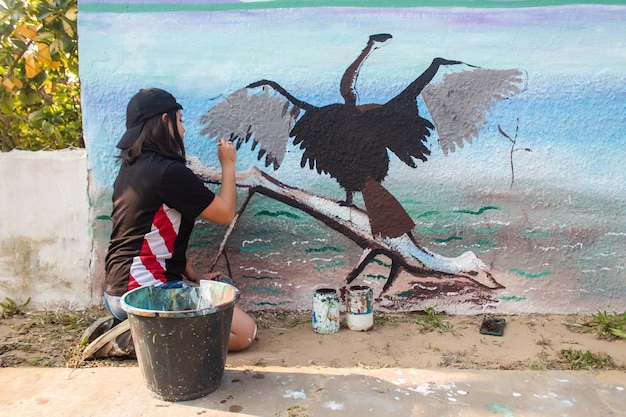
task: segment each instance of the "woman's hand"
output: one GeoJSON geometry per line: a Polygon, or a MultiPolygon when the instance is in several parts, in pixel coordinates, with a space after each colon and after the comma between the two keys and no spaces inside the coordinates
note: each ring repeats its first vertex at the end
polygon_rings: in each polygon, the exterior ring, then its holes
{"type": "Polygon", "coordinates": [[[199,279],[198,281],[203,280],[213,280],[222,276],[222,272],[220,271],[215,271],[211,272],[199,274],[198,274],[200,278],[199,279]]]}
{"type": "Polygon", "coordinates": [[[221,165],[230,164],[234,165],[236,161],[237,152],[232,142],[225,139],[219,138],[221,139],[217,139],[217,151],[219,160],[221,165]]]}
{"type": "Polygon", "coordinates": [[[200,280],[212,280],[221,276],[223,272],[217,271],[205,273],[200,273],[196,271],[189,263],[187,263],[184,274],[184,276],[189,282],[199,283],[200,280]]]}

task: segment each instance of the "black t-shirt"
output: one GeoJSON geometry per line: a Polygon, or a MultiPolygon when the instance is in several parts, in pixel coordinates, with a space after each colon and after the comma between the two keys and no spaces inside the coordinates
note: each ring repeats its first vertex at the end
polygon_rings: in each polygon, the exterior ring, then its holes
{"type": "Polygon", "coordinates": [[[185,269],[187,244],[196,218],[213,200],[215,196],[191,170],[182,161],[154,152],[148,152],[135,161],[131,166],[123,162],[114,185],[112,218],[113,226],[110,244],[105,263],[106,272],[105,283],[105,293],[114,296],[120,296],[132,289],[147,285],[155,285],[166,281],[180,280],[185,269]]]}

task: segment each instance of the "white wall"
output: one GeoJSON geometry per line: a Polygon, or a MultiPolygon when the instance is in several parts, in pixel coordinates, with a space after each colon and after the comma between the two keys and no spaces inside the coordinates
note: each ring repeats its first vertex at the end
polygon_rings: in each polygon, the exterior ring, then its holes
{"type": "Polygon", "coordinates": [[[60,307],[83,308],[91,304],[91,285],[89,271],[91,251],[90,212],[88,198],[88,173],[85,149],[75,150],[29,152],[25,151],[15,151],[0,154],[0,266],[0,300],[10,297],[18,304],[31,297],[29,308],[53,310],[60,307]]]}

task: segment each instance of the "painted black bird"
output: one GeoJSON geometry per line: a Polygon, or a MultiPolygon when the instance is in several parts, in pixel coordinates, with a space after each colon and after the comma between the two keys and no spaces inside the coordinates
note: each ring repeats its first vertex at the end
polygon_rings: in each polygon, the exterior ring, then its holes
{"type": "Polygon", "coordinates": [[[207,125],[201,133],[210,137],[230,136],[238,146],[251,141],[253,151],[259,146],[259,161],[265,156],[265,165],[278,169],[283,159],[290,138],[302,151],[301,166],[327,174],[336,180],[346,193],[345,205],[352,205],[354,192],[362,192],[373,235],[393,238],[409,232],[415,225],[400,203],[381,184],[387,175],[390,161],[389,150],[412,169],[416,167],[416,160],[426,161],[430,153],[427,142],[432,130],[436,130],[440,146],[444,153],[450,152],[477,137],[480,126],[486,122],[486,116],[497,102],[519,91],[522,75],[519,70],[487,70],[468,65],[460,61],[435,58],[425,71],[389,102],[358,105],[355,85],[361,65],[376,46],[392,38],[388,33],[371,35],[365,48],[346,70],[340,83],[340,92],[345,102],[318,107],[298,99],[275,81],[261,80],[235,92],[213,107],[202,117],[201,122],[207,125]],[[441,66],[463,67],[463,71],[445,74],[440,82],[430,84],[441,66]],[[416,101],[421,93],[433,122],[420,116],[416,101]]]}

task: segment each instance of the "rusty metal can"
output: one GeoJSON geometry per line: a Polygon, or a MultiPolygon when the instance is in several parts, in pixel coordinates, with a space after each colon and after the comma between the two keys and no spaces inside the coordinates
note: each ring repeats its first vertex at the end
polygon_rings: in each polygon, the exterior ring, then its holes
{"type": "Polygon", "coordinates": [[[372,329],[374,324],[373,310],[372,306],[373,300],[373,291],[371,287],[363,286],[353,286],[348,289],[346,297],[346,320],[349,329],[357,331],[367,331],[372,329]]]}
{"type": "Polygon", "coordinates": [[[340,325],[340,302],[338,292],[334,289],[327,288],[317,289],[314,294],[313,299],[312,324],[314,331],[321,334],[329,334],[339,331],[340,325]]]}

